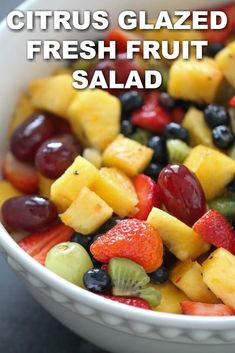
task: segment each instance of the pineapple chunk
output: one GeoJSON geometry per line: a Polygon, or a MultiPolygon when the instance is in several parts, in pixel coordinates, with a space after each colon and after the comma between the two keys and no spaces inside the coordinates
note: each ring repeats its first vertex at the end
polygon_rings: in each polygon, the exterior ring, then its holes
{"type": "Polygon", "coordinates": [[[154,207],[150,213],[148,217],[147,222],[151,224],[159,233],[164,243],[169,249],[178,259],[182,261],[190,259],[195,259],[202,254],[208,251],[210,247],[210,244],[203,240],[200,235],[195,232],[188,226],[176,218],[167,213],[160,209],[154,207]]]}
{"type": "Polygon", "coordinates": [[[69,75],[58,75],[34,80],[30,83],[29,87],[29,91],[32,105],[36,108],[43,109],[48,111],[59,115],[62,117],[67,117],[67,110],[74,97],[78,94],[76,90],[72,87],[72,77],[69,75]]]}
{"type": "Polygon", "coordinates": [[[65,75],[72,75],[73,71],[73,70],[67,67],[63,66],[58,66],[60,67],[55,68],[53,72],[52,71],[52,76],[65,75]]]}
{"type": "Polygon", "coordinates": [[[222,248],[218,248],[220,249],[215,250],[203,264],[203,280],[207,286],[211,289],[212,292],[226,304],[230,306],[235,310],[235,256],[228,251],[222,248]]]}
{"type": "Polygon", "coordinates": [[[138,199],[132,182],[124,173],[119,170],[115,168],[102,168],[99,172],[99,176],[93,185],[92,190],[94,191],[113,209],[115,213],[121,217],[132,216],[137,212],[136,206],[138,202],[138,199]]]}
{"type": "Polygon", "coordinates": [[[230,158],[224,154],[216,150],[200,145],[196,146],[198,147],[193,148],[189,156],[184,162],[185,166],[195,173],[201,184],[206,196],[207,200],[211,200],[222,192],[224,188],[233,178],[235,174],[235,161],[230,158]]]}
{"type": "Polygon", "coordinates": [[[18,190],[13,187],[11,183],[5,180],[0,180],[0,208],[1,208],[4,202],[13,197],[20,196],[23,194],[18,191],[18,190]]]}
{"type": "Polygon", "coordinates": [[[235,73],[234,69],[235,63],[235,41],[228,45],[222,50],[217,54],[216,59],[215,59],[218,66],[220,68],[224,75],[227,81],[235,88],[235,73]]]}
{"type": "Polygon", "coordinates": [[[147,166],[150,162],[152,158],[153,154],[153,150],[135,141],[125,137],[123,135],[119,135],[105,150],[103,156],[103,161],[104,165],[111,167],[115,167],[120,169],[130,176],[134,176],[142,172],[147,166]]]}
{"type": "Polygon", "coordinates": [[[168,90],[170,95],[175,98],[187,100],[192,100],[202,102],[211,103],[213,102],[220,84],[222,82],[223,76],[221,72],[217,66],[214,60],[209,58],[205,58],[202,60],[191,59],[189,60],[183,60],[179,59],[174,62],[170,70],[168,85],[168,90]]]}
{"type": "Polygon", "coordinates": [[[159,285],[155,284],[151,284],[150,286],[160,291],[161,295],[161,304],[156,307],[153,310],[160,312],[179,314],[183,313],[182,312],[181,308],[180,303],[185,300],[189,300],[189,298],[180,290],[169,281],[159,285]]]}
{"type": "Polygon", "coordinates": [[[212,134],[210,129],[207,125],[204,119],[204,115],[203,112],[197,109],[192,107],[188,111],[185,115],[184,119],[182,123],[182,126],[189,130],[190,137],[190,141],[193,146],[200,144],[210,147],[214,147],[214,145],[212,139],[212,134]]]}
{"type": "Polygon", "coordinates": [[[100,168],[102,165],[102,155],[100,151],[94,148],[85,148],[83,152],[83,157],[93,164],[96,168],[100,169],[100,168]]]}
{"type": "Polygon", "coordinates": [[[24,122],[36,111],[34,107],[32,105],[28,94],[27,93],[22,95],[17,103],[10,122],[9,131],[9,132],[10,137],[15,130],[15,129],[24,122]]]}
{"type": "Polygon", "coordinates": [[[76,135],[84,141],[89,146],[102,150],[104,150],[109,143],[111,143],[118,134],[120,130],[120,123],[121,107],[119,99],[104,91],[98,89],[92,90],[87,89],[79,93],[79,94],[73,101],[69,107],[68,114],[71,125],[76,135]]]}
{"type": "Polygon", "coordinates": [[[44,196],[45,197],[50,198],[50,195],[51,187],[55,180],[46,178],[46,177],[40,174],[39,175],[39,189],[40,195],[44,196]]]}
{"type": "Polygon", "coordinates": [[[218,303],[220,302],[216,296],[211,292],[203,281],[202,276],[202,267],[199,263],[195,261],[188,260],[183,262],[178,262],[173,269],[170,274],[170,279],[176,287],[177,287],[181,290],[187,295],[190,300],[195,301],[206,303],[218,303]]]}
{"type": "Polygon", "coordinates": [[[98,177],[99,173],[95,166],[88,161],[84,157],[78,156],[74,161],[72,165],[66,170],[64,174],[53,183],[51,187],[51,199],[56,205],[59,211],[62,212],[66,210],[77,197],[81,189],[85,186],[90,187],[98,177]]]}
{"type": "Polygon", "coordinates": [[[60,215],[62,222],[81,234],[86,235],[93,233],[100,228],[100,226],[104,223],[111,217],[113,212],[112,208],[107,205],[98,195],[86,187],[83,187],[77,197],[70,206],[64,213],[60,215]]]}

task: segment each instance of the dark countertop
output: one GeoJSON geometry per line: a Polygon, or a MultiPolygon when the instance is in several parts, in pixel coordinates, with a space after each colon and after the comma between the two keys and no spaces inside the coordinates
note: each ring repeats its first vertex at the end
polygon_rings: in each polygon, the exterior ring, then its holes
{"type": "MultiPolygon", "coordinates": [[[[0,256],[0,345],[0,352],[3,353],[105,353],[77,336],[68,330],[53,318],[28,294],[23,285],[6,263],[4,259],[0,256]]],[[[2,0],[0,3],[0,20],[11,10],[15,8],[22,0],[2,0]]]]}

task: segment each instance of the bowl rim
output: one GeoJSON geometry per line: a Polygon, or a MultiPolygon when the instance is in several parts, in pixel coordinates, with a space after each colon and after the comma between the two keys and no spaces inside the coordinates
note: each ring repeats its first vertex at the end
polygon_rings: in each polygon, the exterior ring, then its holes
{"type": "Polygon", "coordinates": [[[221,326],[223,323],[223,329],[231,329],[235,328],[235,317],[220,317],[214,316],[208,317],[192,316],[188,316],[180,314],[175,314],[146,310],[133,307],[110,300],[86,290],[67,281],[50,271],[35,260],[22,249],[19,246],[0,222],[0,244],[7,254],[11,258],[33,276],[39,279],[49,287],[54,289],[63,295],[74,301],[80,301],[88,306],[123,318],[127,320],[136,321],[161,326],[168,326],[178,328],[198,329],[200,330],[204,329],[221,330],[221,326]]]}
{"type": "MultiPolygon", "coordinates": [[[[214,316],[208,317],[192,316],[188,316],[180,314],[174,314],[154,311],[137,308],[109,300],[75,285],[67,281],[50,271],[35,260],[20,248],[1,223],[0,224],[0,245],[8,255],[27,271],[50,287],[74,301],[81,301],[88,306],[117,316],[127,320],[160,326],[189,329],[196,329],[201,330],[208,329],[218,331],[235,328],[235,316],[227,317],[220,317],[214,316]]],[[[25,0],[17,9],[24,11],[28,10],[32,6],[36,4],[39,0],[25,0]]],[[[7,29],[5,18],[0,24],[0,36],[4,36],[4,33],[7,29]]]]}

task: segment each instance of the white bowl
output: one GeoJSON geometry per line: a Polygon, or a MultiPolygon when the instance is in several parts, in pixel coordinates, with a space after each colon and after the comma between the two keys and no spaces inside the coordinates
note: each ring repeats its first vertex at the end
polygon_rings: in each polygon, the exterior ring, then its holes
{"type": "MultiPolygon", "coordinates": [[[[18,247],[4,228],[0,224],[0,248],[10,265],[22,279],[31,293],[53,316],[70,329],[84,338],[111,352],[124,353],[167,353],[177,350],[182,353],[197,353],[201,352],[212,353],[234,353],[235,333],[235,317],[213,318],[203,318],[153,312],[134,308],[106,300],[71,284],[55,275],[40,265],[18,247]]],[[[62,31],[55,33],[34,31],[33,33],[22,31],[16,33],[7,29],[3,22],[0,28],[0,45],[2,52],[0,59],[0,75],[1,79],[0,94],[0,117],[1,121],[0,138],[0,159],[5,152],[7,143],[7,127],[9,118],[20,93],[31,79],[48,74],[57,63],[53,62],[48,63],[38,59],[33,62],[28,62],[25,58],[25,50],[26,40],[31,38],[36,39],[69,39],[98,37],[93,31],[67,33],[62,31]]],[[[101,8],[110,11],[111,20],[115,23],[115,15],[124,9],[140,10],[144,8],[153,14],[160,9],[185,8],[195,8],[195,1],[188,1],[183,6],[181,0],[170,0],[147,1],[143,7],[141,0],[121,0],[114,2],[103,0],[102,5],[96,0],[86,0],[86,2],[75,0],[66,1],[62,0],[38,0],[26,2],[21,9],[65,9],[69,10],[84,9],[97,10],[101,8]]],[[[209,7],[228,1],[202,0],[197,0],[197,8],[205,6],[209,7]]]]}

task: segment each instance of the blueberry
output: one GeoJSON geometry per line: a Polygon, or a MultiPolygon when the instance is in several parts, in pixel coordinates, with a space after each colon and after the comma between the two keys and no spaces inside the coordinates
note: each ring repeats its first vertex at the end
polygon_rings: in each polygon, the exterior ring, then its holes
{"type": "Polygon", "coordinates": [[[167,125],[164,132],[164,135],[166,139],[179,139],[187,143],[188,143],[189,139],[189,135],[188,130],[179,124],[172,122],[167,125]]]}
{"type": "Polygon", "coordinates": [[[143,105],[144,101],[143,97],[139,92],[135,91],[129,91],[125,93],[124,93],[119,97],[121,102],[123,112],[129,114],[135,110],[139,108],[143,105]]]}
{"type": "Polygon", "coordinates": [[[94,269],[87,271],[84,276],[83,279],[84,284],[87,289],[92,292],[97,294],[106,292],[111,289],[111,280],[109,274],[105,271],[102,270],[98,268],[94,268],[94,269]]]}
{"type": "Polygon", "coordinates": [[[84,247],[88,252],[91,244],[92,244],[93,240],[93,236],[85,236],[79,233],[74,233],[70,241],[73,242],[77,243],[84,247]]]}
{"type": "Polygon", "coordinates": [[[163,266],[162,266],[155,271],[151,273],[149,273],[149,277],[150,277],[152,282],[156,284],[160,284],[166,282],[168,280],[168,276],[169,277],[167,268],[163,266]]]}
{"type": "Polygon", "coordinates": [[[122,120],[121,125],[121,132],[124,136],[128,137],[134,133],[135,129],[132,123],[128,120],[122,120]]]}
{"type": "Polygon", "coordinates": [[[154,136],[150,138],[148,142],[148,146],[154,150],[153,161],[164,165],[168,163],[168,157],[167,152],[166,143],[164,139],[158,136],[154,136]]]}
{"type": "Polygon", "coordinates": [[[144,174],[145,174],[150,177],[155,181],[157,181],[159,175],[161,171],[164,167],[164,166],[159,164],[153,163],[152,163],[145,169],[144,174]]]}
{"type": "Polygon", "coordinates": [[[209,126],[213,128],[218,126],[221,125],[229,125],[230,121],[230,117],[227,109],[223,106],[211,104],[212,105],[208,105],[204,111],[204,117],[206,122],[209,126]]]}
{"type": "Polygon", "coordinates": [[[159,104],[164,108],[168,110],[172,110],[175,106],[175,101],[168,93],[164,92],[160,94],[159,99],[159,104]]]}
{"type": "Polygon", "coordinates": [[[113,217],[112,217],[105,223],[103,225],[98,231],[97,234],[103,234],[110,230],[111,229],[118,224],[121,220],[121,219],[115,216],[113,217]]]}
{"type": "Polygon", "coordinates": [[[174,264],[176,262],[176,258],[164,244],[163,247],[163,263],[164,267],[169,268],[171,268],[174,264]]]}
{"type": "Polygon", "coordinates": [[[206,50],[206,56],[207,56],[214,58],[223,48],[224,50],[225,45],[222,43],[216,42],[218,43],[213,43],[208,46],[206,50]]]}
{"type": "Polygon", "coordinates": [[[227,190],[231,192],[235,192],[235,177],[227,186],[227,190]]]}
{"type": "Polygon", "coordinates": [[[233,133],[230,128],[224,125],[220,125],[220,126],[215,127],[212,132],[213,141],[216,147],[223,149],[227,149],[228,148],[232,145],[234,141],[234,137],[233,133]]]}

